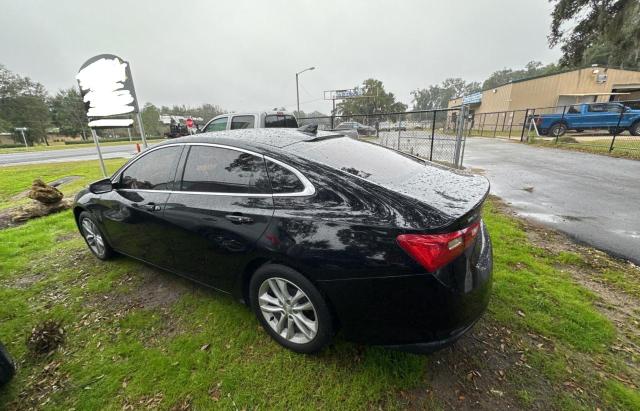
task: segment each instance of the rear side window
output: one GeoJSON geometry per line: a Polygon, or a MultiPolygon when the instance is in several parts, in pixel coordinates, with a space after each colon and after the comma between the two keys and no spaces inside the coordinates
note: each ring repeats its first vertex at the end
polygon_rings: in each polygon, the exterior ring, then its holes
{"type": "Polygon", "coordinates": [[[249,115],[247,116],[236,116],[232,118],[231,127],[232,131],[234,129],[249,129],[254,128],[255,121],[255,117],[253,115],[249,115]]]}
{"type": "Polygon", "coordinates": [[[218,131],[226,130],[228,119],[227,117],[217,119],[213,120],[208,124],[207,125],[203,131],[203,132],[207,132],[218,131]]]}
{"type": "Polygon", "coordinates": [[[298,128],[297,120],[294,116],[290,115],[267,115],[265,118],[265,128],[298,128]]]}
{"type": "Polygon", "coordinates": [[[258,193],[271,193],[270,186],[263,158],[239,151],[224,148],[204,146],[192,146],[187,158],[181,183],[181,190],[188,191],[219,193],[235,193],[239,194],[258,193]]]}
{"type": "Polygon", "coordinates": [[[267,168],[271,184],[272,192],[275,194],[281,194],[302,192],[304,189],[304,185],[292,171],[274,162],[267,160],[267,168]]]}
{"type": "Polygon", "coordinates": [[[150,152],[134,162],[122,172],[120,179],[119,188],[126,189],[153,190],[170,190],[172,185],[179,155],[183,147],[174,146],[174,147],[161,148],[150,152]]]}

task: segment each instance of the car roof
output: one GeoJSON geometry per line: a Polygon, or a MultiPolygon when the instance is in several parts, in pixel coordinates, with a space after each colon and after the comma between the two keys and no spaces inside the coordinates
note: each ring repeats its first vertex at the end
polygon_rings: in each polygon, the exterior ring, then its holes
{"type": "Polygon", "coordinates": [[[236,116],[251,115],[259,116],[262,115],[289,115],[293,116],[294,114],[292,112],[284,111],[263,111],[259,112],[233,112],[221,114],[214,117],[213,119],[216,119],[222,117],[236,116]]]}
{"type": "Polygon", "coordinates": [[[220,131],[205,133],[173,139],[169,140],[158,145],[159,146],[168,144],[185,143],[206,143],[227,145],[248,150],[255,149],[259,150],[267,148],[283,148],[297,143],[306,142],[336,137],[343,137],[342,134],[317,130],[317,134],[306,133],[293,128],[259,128],[257,129],[244,129],[220,131]]]}

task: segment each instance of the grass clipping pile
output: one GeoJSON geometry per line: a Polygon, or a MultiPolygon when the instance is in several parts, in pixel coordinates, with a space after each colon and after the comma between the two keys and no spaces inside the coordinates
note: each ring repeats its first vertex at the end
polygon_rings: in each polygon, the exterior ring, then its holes
{"type": "Polygon", "coordinates": [[[72,199],[63,198],[63,193],[53,186],[47,184],[40,179],[33,180],[32,186],[26,196],[32,199],[31,203],[25,205],[10,209],[0,214],[0,228],[4,228],[20,224],[32,219],[41,217],[70,208],[72,204],[72,199]]]}

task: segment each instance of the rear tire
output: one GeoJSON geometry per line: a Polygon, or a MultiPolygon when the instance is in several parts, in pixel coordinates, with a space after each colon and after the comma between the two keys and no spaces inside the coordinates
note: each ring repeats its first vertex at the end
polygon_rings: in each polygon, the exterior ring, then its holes
{"type": "Polygon", "coordinates": [[[98,226],[93,216],[88,211],[83,211],[78,218],[78,224],[80,232],[91,252],[98,258],[102,260],[108,260],[113,256],[114,252],[104,236],[104,235],[98,226]]]}
{"type": "Polygon", "coordinates": [[[15,364],[13,360],[1,342],[0,344],[0,386],[1,386],[7,383],[11,380],[15,373],[15,364]]]}
{"type": "Polygon", "coordinates": [[[316,287],[303,275],[288,267],[276,264],[268,264],[259,268],[252,277],[249,285],[251,306],[258,320],[269,335],[281,345],[295,352],[308,354],[318,352],[331,341],[334,333],[332,317],[324,298],[316,287]]]}
{"type": "Polygon", "coordinates": [[[640,136],[640,121],[638,121],[631,125],[631,126],[629,129],[630,133],[634,136],[640,136]]]}
{"type": "Polygon", "coordinates": [[[567,129],[566,125],[562,123],[556,123],[551,126],[548,131],[548,135],[552,137],[560,137],[564,135],[566,133],[567,129]]]}

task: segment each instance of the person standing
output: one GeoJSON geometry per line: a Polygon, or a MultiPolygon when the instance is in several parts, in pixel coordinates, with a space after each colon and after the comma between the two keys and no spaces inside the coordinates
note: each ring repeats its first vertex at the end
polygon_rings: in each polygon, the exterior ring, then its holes
{"type": "Polygon", "coordinates": [[[194,123],[193,119],[190,117],[185,121],[188,132],[190,135],[195,134],[195,130],[194,123]]]}

